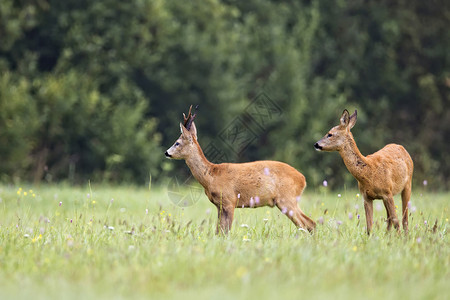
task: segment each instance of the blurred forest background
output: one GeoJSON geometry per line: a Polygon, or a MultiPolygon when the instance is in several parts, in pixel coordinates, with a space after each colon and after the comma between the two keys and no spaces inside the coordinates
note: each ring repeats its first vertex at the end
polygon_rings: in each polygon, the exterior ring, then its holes
{"type": "Polygon", "coordinates": [[[63,0],[1,0],[0,5],[0,182],[56,182],[83,183],[88,179],[104,182],[121,182],[143,184],[151,178],[157,181],[189,171],[184,163],[165,160],[164,153],[179,135],[179,123],[190,104],[200,104],[196,121],[200,143],[211,160],[245,161],[263,159],[281,160],[290,164],[306,175],[309,186],[316,186],[327,180],[330,186],[356,187],[356,182],[346,170],[338,154],[317,153],[312,145],[338,122],[343,109],[358,110],[358,122],[352,132],[363,155],[369,154],[392,142],[404,145],[415,162],[415,187],[426,181],[430,189],[449,189],[450,166],[450,1],[440,1],[343,1],[194,0],[190,1],[162,0],[63,0]],[[241,134],[239,144],[233,137],[233,132],[241,134]]]}

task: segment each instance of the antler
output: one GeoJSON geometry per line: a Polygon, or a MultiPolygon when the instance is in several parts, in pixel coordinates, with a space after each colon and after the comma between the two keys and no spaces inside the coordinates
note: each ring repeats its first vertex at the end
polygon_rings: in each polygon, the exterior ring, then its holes
{"type": "Polygon", "coordinates": [[[188,115],[187,118],[183,112],[184,123],[184,127],[189,130],[190,130],[191,125],[193,121],[196,116],[196,112],[198,107],[198,105],[196,105],[195,110],[193,115],[191,114],[192,106],[192,104],[189,109],[188,115]]]}

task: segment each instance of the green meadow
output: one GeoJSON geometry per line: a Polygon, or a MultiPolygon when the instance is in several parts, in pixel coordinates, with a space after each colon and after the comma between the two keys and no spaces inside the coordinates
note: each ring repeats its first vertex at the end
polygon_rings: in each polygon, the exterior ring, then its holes
{"type": "MultiPolygon", "coordinates": [[[[295,299],[446,299],[450,293],[450,250],[448,237],[450,193],[434,193],[421,189],[413,190],[410,211],[410,231],[408,235],[393,231],[386,233],[385,212],[381,200],[374,203],[375,221],[373,235],[367,236],[365,232],[365,218],[362,199],[354,190],[329,190],[325,187],[308,187],[300,202],[300,207],[317,222],[317,231],[312,235],[297,229],[277,208],[238,209],[229,236],[215,236],[217,211],[203,193],[197,193],[188,188],[180,189],[178,196],[188,195],[191,201],[184,207],[169,192],[166,187],[100,186],[93,184],[79,187],[61,185],[41,186],[0,186],[0,299],[9,299],[272,299],[276,298],[295,299]]],[[[400,205],[400,199],[396,195],[396,204],[400,205]]]]}

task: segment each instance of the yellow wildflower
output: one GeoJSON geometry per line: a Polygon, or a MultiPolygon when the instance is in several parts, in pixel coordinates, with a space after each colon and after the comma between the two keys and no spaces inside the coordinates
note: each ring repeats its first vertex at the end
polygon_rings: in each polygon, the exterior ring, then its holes
{"type": "Polygon", "coordinates": [[[40,235],[32,239],[32,243],[34,243],[41,239],[42,239],[42,234],[38,234],[40,235]]]}

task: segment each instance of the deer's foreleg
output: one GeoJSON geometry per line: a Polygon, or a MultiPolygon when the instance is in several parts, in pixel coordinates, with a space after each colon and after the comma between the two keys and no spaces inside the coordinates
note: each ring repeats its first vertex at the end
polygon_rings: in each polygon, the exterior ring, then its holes
{"type": "Polygon", "coordinates": [[[370,235],[373,223],[373,200],[365,198],[367,197],[365,195],[364,200],[364,205],[366,217],[367,230],[367,234],[370,235]]]}
{"type": "Polygon", "coordinates": [[[231,229],[234,215],[234,207],[228,207],[218,206],[218,220],[216,234],[222,233],[226,235],[229,231],[231,229]]]}

